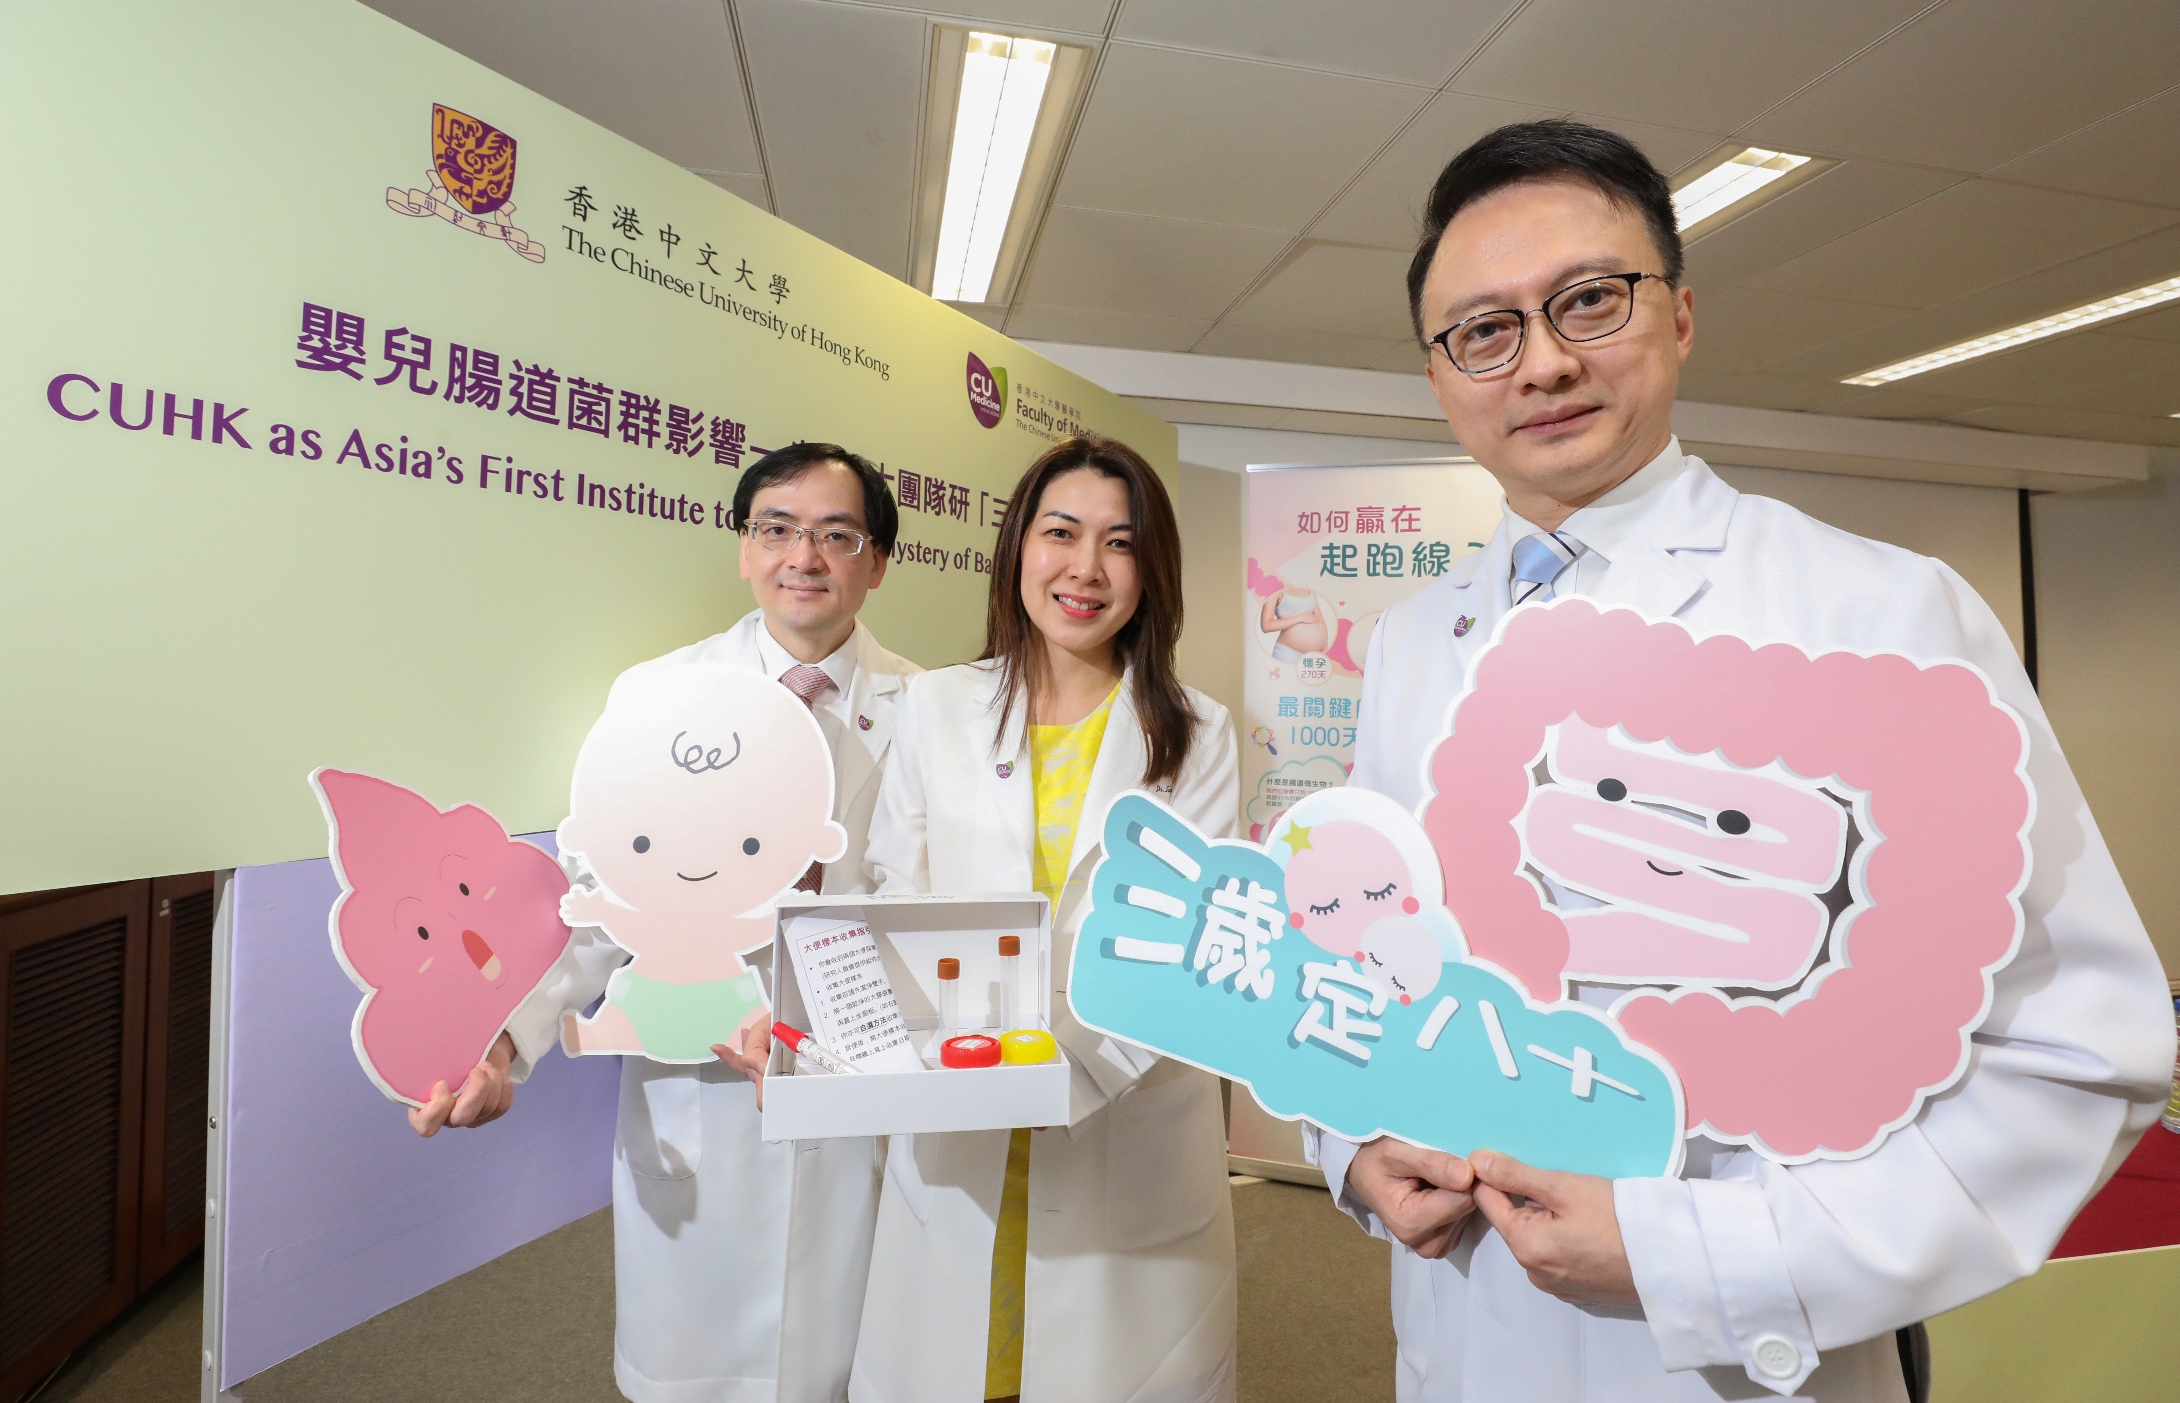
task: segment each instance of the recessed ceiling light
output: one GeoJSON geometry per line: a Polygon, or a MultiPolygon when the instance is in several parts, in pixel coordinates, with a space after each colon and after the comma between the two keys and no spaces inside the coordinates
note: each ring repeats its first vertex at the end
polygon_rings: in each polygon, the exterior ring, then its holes
{"type": "Polygon", "coordinates": [[[1066,128],[1086,83],[1093,51],[1080,46],[947,25],[933,26],[909,272],[912,282],[943,301],[1004,306],[1009,300],[1055,179],[1066,128]]]}
{"type": "Polygon", "coordinates": [[[1685,174],[1673,198],[1679,229],[1685,239],[1699,238],[1837,163],[1830,160],[1757,147],[1728,147],[1720,148],[1685,174]]]}
{"type": "Polygon", "coordinates": [[[2180,299],[2180,277],[2176,277],[1873,369],[1840,382],[1848,385],[1876,387],[2076,330],[2180,299]]]}

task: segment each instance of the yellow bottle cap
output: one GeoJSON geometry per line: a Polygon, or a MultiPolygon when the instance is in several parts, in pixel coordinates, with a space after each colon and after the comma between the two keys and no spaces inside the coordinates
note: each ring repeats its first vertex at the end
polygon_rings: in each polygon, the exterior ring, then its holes
{"type": "Polygon", "coordinates": [[[1058,1054],[1057,1043],[1050,1033],[1040,1030],[1026,1029],[1006,1032],[1000,1037],[1002,1061],[1007,1064],[1040,1064],[1052,1061],[1058,1054]]]}

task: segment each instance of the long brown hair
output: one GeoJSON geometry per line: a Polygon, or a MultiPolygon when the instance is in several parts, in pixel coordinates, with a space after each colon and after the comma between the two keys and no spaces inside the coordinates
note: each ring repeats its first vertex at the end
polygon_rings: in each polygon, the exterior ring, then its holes
{"type": "Polygon", "coordinates": [[[1032,717],[1050,680],[1042,641],[1020,597],[1023,547],[1048,483],[1065,473],[1084,468],[1125,484],[1141,595],[1135,613],[1114,637],[1115,649],[1133,671],[1132,697],[1149,754],[1143,783],[1171,782],[1179,775],[1195,737],[1197,720],[1176,673],[1175,655],[1183,624],[1182,558],[1178,527],[1168,492],[1151,466],[1129,445],[1108,437],[1088,433],[1063,439],[1039,457],[1016,484],[997,540],[987,607],[987,639],[980,661],[1000,662],[999,731],[1004,734],[1018,700],[1032,717]]]}

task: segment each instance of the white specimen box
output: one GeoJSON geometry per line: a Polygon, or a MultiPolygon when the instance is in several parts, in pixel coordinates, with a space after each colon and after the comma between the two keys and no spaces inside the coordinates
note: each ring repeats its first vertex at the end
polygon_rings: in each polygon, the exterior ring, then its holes
{"type": "Polygon", "coordinates": [[[797,1072],[794,1054],[775,1039],[764,1085],[761,1134],[768,1141],[1057,1126],[1069,1123],[1071,1069],[1063,1051],[1048,1063],[964,1069],[938,1067],[938,961],[945,956],[960,960],[958,1032],[1001,1033],[999,936],[1021,936],[1017,990],[1032,1027],[1051,1029],[1052,951],[1049,902],[1039,893],[994,894],[808,897],[778,903],[771,980],[776,1019],[799,1029],[811,1028],[789,943],[795,931],[859,921],[870,926],[913,1046],[927,1066],[922,1071],[862,1072],[851,1075],[797,1072]]]}

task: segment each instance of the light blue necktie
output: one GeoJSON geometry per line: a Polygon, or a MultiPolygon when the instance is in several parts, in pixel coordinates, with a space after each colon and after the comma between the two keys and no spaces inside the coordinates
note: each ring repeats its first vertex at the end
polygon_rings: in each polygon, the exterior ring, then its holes
{"type": "Polygon", "coordinates": [[[1541,532],[1526,537],[1515,543],[1512,549],[1513,577],[1513,604],[1549,601],[1555,597],[1555,581],[1587,548],[1564,532],[1541,532]]]}

